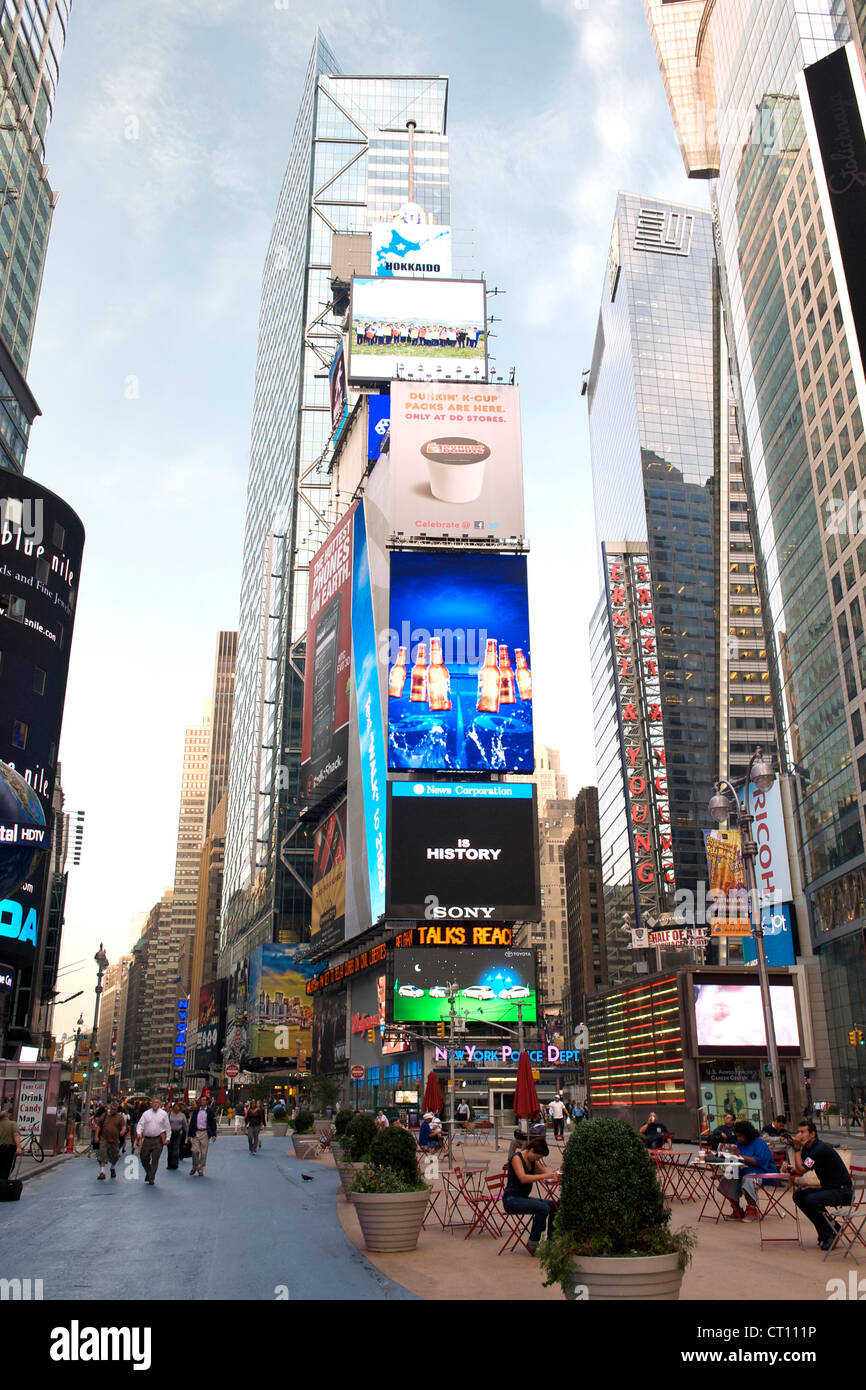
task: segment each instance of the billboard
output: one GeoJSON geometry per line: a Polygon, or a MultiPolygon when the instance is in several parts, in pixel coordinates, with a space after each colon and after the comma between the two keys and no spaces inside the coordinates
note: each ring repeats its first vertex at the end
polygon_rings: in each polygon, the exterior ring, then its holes
{"type": "Polygon", "coordinates": [[[344,348],[341,340],[329,369],[329,393],[333,442],[336,447],[348,416],[348,399],[344,348]]]}
{"type": "Polygon", "coordinates": [[[484,281],[386,278],[378,277],[353,279],[349,376],[351,382],[389,381],[402,375],[405,379],[484,382],[487,376],[486,295],[484,281]]]}
{"type": "Polygon", "coordinates": [[[361,782],[364,818],[364,836],[370,899],[371,923],[376,923],[385,912],[386,851],[386,823],[387,805],[384,794],[386,776],[384,726],[379,680],[377,646],[366,522],[365,504],[361,503],[353,509],[354,530],[352,580],[352,642],[358,722],[361,782]]]}
{"type": "Polygon", "coordinates": [[[524,1023],[535,1023],[537,1008],[534,952],[530,950],[423,950],[416,952],[398,949],[394,951],[393,1017],[395,1023],[427,1022],[450,1018],[449,988],[456,985],[455,1012],[470,1021],[517,1023],[519,1004],[524,1023]]]}
{"type": "Polygon", "coordinates": [[[316,1075],[330,1074],[346,1063],[346,991],[335,993],[322,993],[315,996],[313,1007],[313,1070],[316,1075]]]}
{"type": "Polygon", "coordinates": [[[422,533],[467,539],[523,537],[524,531],[523,488],[519,388],[511,386],[485,386],[429,384],[395,381],[391,389],[390,440],[391,492],[387,513],[393,530],[411,538],[422,533]]]}
{"type": "Polygon", "coordinates": [[[309,946],[269,943],[256,948],[250,958],[249,991],[249,1032],[248,1051],[251,1061],[271,1066],[297,1067],[299,1056],[308,1057],[312,1051],[313,1008],[306,994],[306,982],[313,977],[314,969],[307,958],[309,946]]]}
{"type": "MultiPolygon", "coordinates": [[[[699,1047],[744,1048],[767,1049],[760,989],[757,983],[735,984],[697,983],[693,984],[697,1042],[699,1047]]],[[[770,985],[770,993],[776,1041],[779,1048],[798,1048],[800,1041],[794,989],[792,983],[770,985]]]]}
{"type": "Polygon", "coordinates": [[[367,452],[369,461],[377,461],[382,453],[383,446],[390,433],[391,397],[389,393],[367,395],[368,411],[368,448],[367,452]]]}
{"type": "Polygon", "coordinates": [[[224,1064],[233,1063],[242,1069],[246,1068],[248,1062],[249,1022],[248,1008],[249,998],[249,961],[245,959],[236,965],[227,982],[226,1029],[226,1038],[223,1056],[224,1064]]]}
{"type": "MultiPolygon", "coordinates": [[[[755,870],[761,907],[777,906],[793,898],[789,867],[780,782],[778,778],[766,792],[750,782],[748,787],[750,812],[752,816],[752,831],[757,847],[757,859],[755,870]]],[[[744,802],[745,792],[744,788],[739,794],[740,801],[744,802]]]]}
{"type": "MultiPolygon", "coordinates": [[[[795,956],[790,909],[789,904],[782,904],[774,908],[764,907],[761,911],[761,918],[767,964],[772,967],[783,967],[795,964],[795,956]]],[[[754,938],[744,938],[742,943],[743,959],[746,964],[756,964],[757,954],[754,938]]]]}
{"type": "Polygon", "coordinates": [[[199,995],[195,1060],[196,1069],[206,1071],[219,1068],[221,1057],[219,1044],[222,1033],[225,1009],[225,981],[221,980],[201,986],[199,995]]]}
{"type": "Polygon", "coordinates": [[[397,219],[390,223],[379,222],[371,224],[372,242],[371,273],[378,277],[427,277],[450,279],[452,274],[452,238],[450,226],[439,224],[423,224],[397,219]]]}
{"type": "Polygon", "coordinates": [[[749,936],[751,932],[749,900],[741,851],[740,830],[703,830],[708,870],[708,913],[711,935],[716,936],[749,936]]]}
{"type": "Polygon", "coordinates": [[[384,1055],[390,1055],[397,1054],[411,1050],[412,1046],[411,1038],[406,1035],[403,1030],[393,1024],[389,1025],[387,1021],[387,975],[382,975],[377,978],[377,994],[379,1027],[381,1039],[381,1050],[384,1055]]]}
{"type": "Polygon", "coordinates": [[[317,949],[342,942],[344,936],[346,893],[346,803],[344,802],[317,828],[314,836],[313,861],[311,936],[317,937],[317,949]]]}
{"type": "Polygon", "coordinates": [[[522,556],[491,553],[394,552],[391,559],[388,709],[388,766],[395,770],[514,772],[531,774],[534,769],[532,703],[526,558],[522,556]]]}
{"type": "Polygon", "coordinates": [[[306,802],[316,805],[346,781],[352,630],[351,612],[353,507],[344,516],[310,562],[301,759],[301,790],[306,802]]]}
{"type": "Polygon", "coordinates": [[[388,913],[391,917],[439,922],[464,921],[482,923],[541,920],[538,886],[538,829],[535,786],[528,784],[507,783],[393,782],[389,788],[389,829],[388,913]]]}

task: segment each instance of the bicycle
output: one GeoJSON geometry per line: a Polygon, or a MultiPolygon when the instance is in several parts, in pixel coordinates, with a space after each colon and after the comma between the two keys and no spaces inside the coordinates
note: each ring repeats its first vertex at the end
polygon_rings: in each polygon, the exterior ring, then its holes
{"type": "Polygon", "coordinates": [[[33,1159],[37,1163],[41,1163],[44,1158],[44,1151],[38,1137],[37,1131],[34,1129],[22,1138],[21,1158],[27,1156],[33,1159]]]}

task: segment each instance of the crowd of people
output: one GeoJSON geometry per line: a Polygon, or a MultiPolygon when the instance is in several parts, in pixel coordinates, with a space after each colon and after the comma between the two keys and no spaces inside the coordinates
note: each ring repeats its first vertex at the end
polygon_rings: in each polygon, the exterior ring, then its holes
{"type": "Polygon", "coordinates": [[[418,325],[403,323],[369,321],[354,323],[356,346],[403,348],[408,347],[425,348],[477,349],[483,336],[483,330],[479,327],[451,327],[443,325],[418,325]]]}

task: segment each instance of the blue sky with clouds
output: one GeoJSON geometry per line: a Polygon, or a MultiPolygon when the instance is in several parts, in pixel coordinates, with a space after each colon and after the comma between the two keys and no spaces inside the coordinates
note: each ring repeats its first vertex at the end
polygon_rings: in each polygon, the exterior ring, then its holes
{"type": "MultiPolygon", "coordinates": [[[[184,727],[197,721],[210,688],[216,630],[236,626],[261,272],[316,22],[346,72],[448,74],[453,216],[460,274],[480,274],[507,292],[492,302],[498,371],[517,366],[522,401],[537,738],[561,749],[573,791],[594,778],[587,626],[597,595],[587,426],[579,375],[590,361],[617,188],[704,205],[704,191],[685,180],[640,0],[444,0],[407,6],[392,0],[81,0],[73,11],[47,154],[52,185],[59,191],[28,378],[44,413],[33,432],[27,472],[67,498],[84,520],[87,536],[61,750],[68,806],[87,810],[86,854],[70,881],[63,962],[90,957],[101,939],[112,959],[129,947],[131,914],[148,909],[172,880],[184,727]]],[[[78,1002],[57,1016],[60,1031],[77,1015],[78,1002]]],[[[78,989],[84,972],[61,977],[78,989]]]]}

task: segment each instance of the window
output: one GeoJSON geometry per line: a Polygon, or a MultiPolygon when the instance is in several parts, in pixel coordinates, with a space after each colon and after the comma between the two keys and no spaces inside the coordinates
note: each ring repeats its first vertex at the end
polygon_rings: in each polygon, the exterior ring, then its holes
{"type": "Polygon", "coordinates": [[[34,667],[33,690],[37,695],[44,695],[46,684],[46,672],[38,667],[34,667]]]}
{"type": "Polygon", "coordinates": [[[29,726],[21,720],[12,720],[12,728],[11,741],[13,747],[21,751],[25,750],[27,746],[29,731],[29,726]]]}

